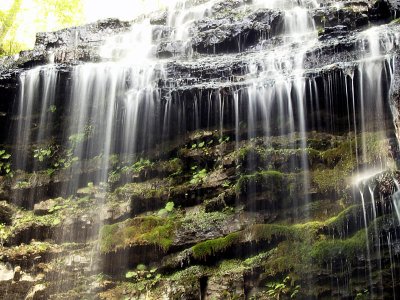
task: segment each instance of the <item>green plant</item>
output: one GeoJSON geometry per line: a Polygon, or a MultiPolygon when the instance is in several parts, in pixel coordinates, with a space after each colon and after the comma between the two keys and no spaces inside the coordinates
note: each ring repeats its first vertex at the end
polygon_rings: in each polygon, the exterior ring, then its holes
{"type": "Polygon", "coordinates": [[[207,175],[207,170],[205,169],[198,170],[200,169],[196,166],[195,166],[191,168],[193,171],[193,175],[191,180],[190,181],[191,184],[198,184],[203,182],[207,175]]]}
{"type": "Polygon", "coordinates": [[[50,168],[46,170],[46,174],[49,176],[52,176],[56,170],[52,168],[50,168]]]}
{"type": "Polygon", "coordinates": [[[56,205],[52,207],[48,210],[49,213],[53,213],[60,210],[64,209],[68,207],[68,205],[56,205]]]}
{"type": "Polygon", "coordinates": [[[4,224],[0,223],[0,245],[2,248],[8,236],[9,235],[7,231],[8,231],[6,226],[4,224]]]}
{"type": "MultiPolygon", "coordinates": [[[[154,163],[147,159],[142,158],[136,162],[132,165],[120,166],[118,166],[108,174],[108,182],[110,183],[114,183],[118,182],[121,178],[121,175],[124,174],[138,173],[146,169],[146,168],[150,168],[154,166],[154,163]]],[[[114,165],[118,163],[118,159],[116,157],[114,165]]],[[[111,162],[111,165],[113,165],[113,162],[111,162]]]]}
{"type": "Polygon", "coordinates": [[[23,189],[31,187],[31,183],[27,181],[18,181],[15,186],[15,187],[19,189],[23,189]]]}
{"type": "Polygon", "coordinates": [[[130,279],[137,279],[138,277],[138,273],[135,271],[129,271],[125,274],[125,278],[130,279]]]}
{"type": "Polygon", "coordinates": [[[71,146],[72,149],[75,149],[77,145],[78,145],[86,140],[92,136],[93,134],[94,129],[93,126],[88,124],[89,125],[86,125],[83,131],[84,132],[79,132],[70,136],[69,135],[69,139],[71,146]]]}
{"type": "Polygon", "coordinates": [[[122,171],[121,167],[118,167],[118,168],[112,171],[108,174],[108,180],[107,178],[108,183],[115,183],[119,181],[121,177],[121,171],[122,171]]]}
{"type": "Polygon", "coordinates": [[[71,149],[68,149],[61,158],[60,156],[53,165],[53,168],[56,169],[67,169],[71,167],[74,162],[78,161],[79,158],[73,155],[73,153],[71,149]]]}
{"type": "Polygon", "coordinates": [[[11,168],[11,161],[10,163],[11,154],[7,153],[6,150],[2,149],[1,151],[0,149],[0,175],[3,174],[4,174],[8,175],[12,177],[11,168]]]}
{"type": "Polygon", "coordinates": [[[364,289],[364,290],[357,293],[355,299],[356,300],[365,300],[370,298],[368,289],[364,289]]]}
{"type": "Polygon", "coordinates": [[[197,148],[202,149],[208,146],[211,146],[214,142],[215,141],[211,139],[211,140],[207,141],[209,142],[204,141],[198,142],[200,143],[195,143],[191,145],[191,149],[195,149],[197,148]]]}
{"type": "Polygon", "coordinates": [[[158,216],[166,216],[171,213],[173,212],[174,208],[174,202],[170,201],[171,202],[167,202],[164,208],[158,211],[158,216]]]}
{"type": "Polygon", "coordinates": [[[230,137],[228,136],[223,136],[218,140],[220,144],[222,144],[226,143],[230,141],[230,137]]]}
{"type": "Polygon", "coordinates": [[[34,158],[38,159],[40,161],[38,162],[43,162],[44,160],[53,156],[54,154],[54,147],[50,145],[42,148],[40,148],[34,149],[34,158]]]}
{"type": "Polygon", "coordinates": [[[147,266],[143,264],[138,264],[136,268],[138,271],[143,271],[147,270],[147,266]]]}
{"type": "Polygon", "coordinates": [[[300,286],[298,285],[295,286],[293,281],[291,280],[290,276],[288,276],[281,282],[271,282],[267,283],[268,290],[267,291],[267,295],[275,299],[279,300],[282,294],[283,295],[289,295],[291,299],[295,299],[300,290],[300,286]]]}
{"type": "Polygon", "coordinates": [[[151,167],[153,164],[150,160],[141,158],[141,159],[132,165],[132,167],[131,167],[133,172],[140,172],[147,167],[151,167]]]}
{"type": "Polygon", "coordinates": [[[165,208],[168,212],[172,212],[174,208],[174,202],[168,202],[165,207],[165,208]]]}
{"type": "Polygon", "coordinates": [[[57,107],[55,105],[51,105],[49,108],[49,112],[54,113],[57,111],[57,107]]]}
{"type": "Polygon", "coordinates": [[[231,187],[230,186],[230,182],[227,180],[226,180],[222,183],[222,187],[227,188],[231,187]]]}

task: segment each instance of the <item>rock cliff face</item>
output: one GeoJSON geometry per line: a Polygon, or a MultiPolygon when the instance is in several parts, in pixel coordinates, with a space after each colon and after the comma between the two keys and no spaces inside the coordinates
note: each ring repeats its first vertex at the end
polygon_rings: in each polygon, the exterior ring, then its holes
{"type": "Polygon", "coordinates": [[[211,1],[180,1],[174,8],[129,22],[109,19],[80,27],[38,34],[35,48],[16,57],[2,58],[0,73],[0,299],[11,299],[395,299],[400,293],[400,226],[400,174],[397,169],[399,156],[400,62],[399,58],[400,26],[396,1],[236,1],[215,0],[211,1]]]}

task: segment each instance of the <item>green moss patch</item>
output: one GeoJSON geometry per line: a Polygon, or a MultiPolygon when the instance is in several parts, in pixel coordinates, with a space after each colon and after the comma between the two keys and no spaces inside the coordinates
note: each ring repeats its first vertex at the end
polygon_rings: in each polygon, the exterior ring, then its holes
{"type": "Polygon", "coordinates": [[[125,248],[131,245],[137,245],[154,244],[165,250],[166,250],[171,246],[177,224],[174,220],[174,218],[162,218],[154,216],[149,216],[145,217],[140,217],[127,220],[123,222],[110,225],[103,226],[100,233],[100,246],[101,252],[105,253],[119,250],[117,249],[125,248]]]}
{"type": "Polygon", "coordinates": [[[339,259],[344,258],[349,261],[353,261],[359,256],[365,254],[366,250],[366,242],[367,242],[365,230],[359,230],[355,235],[350,238],[343,240],[338,239],[334,240],[324,240],[316,242],[313,246],[311,250],[311,257],[319,263],[328,262],[339,259]]]}
{"type": "Polygon", "coordinates": [[[244,175],[240,177],[236,185],[236,192],[241,195],[246,194],[253,186],[257,190],[262,190],[267,189],[276,194],[288,193],[288,191],[284,174],[278,171],[270,170],[266,171],[262,171],[251,175],[244,175]]]}
{"type": "Polygon", "coordinates": [[[241,240],[241,233],[233,233],[223,237],[219,238],[202,242],[197,244],[192,248],[193,252],[193,257],[197,259],[204,259],[208,257],[212,256],[223,251],[237,243],[241,240]]]}
{"type": "Polygon", "coordinates": [[[388,149],[390,149],[388,142],[383,133],[379,132],[375,133],[365,133],[363,136],[351,137],[337,141],[334,147],[321,153],[326,168],[319,168],[311,173],[313,187],[320,193],[336,193],[340,196],[346,197],[346,190],[351,183],[351,177],[357,169],[357,163],[372,167],[376,165],[381,165],[383,161],[389,166],[395,166],[393,159],[389,157],[388,149]],[[362,154],[362,146],[364,142],[367,150],[362,154]]]}

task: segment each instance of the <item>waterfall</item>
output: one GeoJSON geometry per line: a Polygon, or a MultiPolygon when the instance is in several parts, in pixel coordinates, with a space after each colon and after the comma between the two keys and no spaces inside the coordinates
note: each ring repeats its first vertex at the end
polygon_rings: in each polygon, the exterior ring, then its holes
{"type": "MultiPolygon", "coordinates": [[[[84,277],[101,281],[100,275],[135,285],[131,297],[142,298],[156,286],[162,290],[165,299],[172,299],[176,292],[170,283],[182,278],[181,273],[199,266],[195,285],[201,298],[212,299],[222,287],[217,283],[231,263],[240,265],[242,285],[232,285],[248,298],[257,296],[271,284],[282,281],[285,288],[304,297],[352,298],[356,295],[384,298],[389,293],[398,294],[398,237],[400,221],[400,180],[396,167],[398,147],[394,121],[396,111],[391,100],[400,36],[394,24],[360,26],[357,30],[335,26],[333,19],[359,12],[340,5],[322,5],[320,1],[217,1],[173,0],[162,11],[138,17],[127,31],[120,30],[94,47],[98,61],[44,65],[20,71],[11,129],[14,177],[9,179],[14,204],[44,215],[58,216],[57,222],[42,227],[58,227],[55,235],[37,234],[39,240],[51,239],[74,250],[60,254],[70,266],[83,257],[90,256],[90,263],[84,265],[78,279],[55,284],[54,293],[62,293],[84,277]],[[49,209],[41,207],[42,202],[57,203],[49,209]],[[78,213],[63,211],[72,206],[78,213]],[[321,10],[330,18],[320,18],[321,10]],[[332,21],[332,26],[320,25],[332,21]]],[[[56,268],[52,276],[55,282],[70,271],[56,268]]],[[[93,284],[84,288],[86,296],[96,293],[93,284]]],[[[73,36],[79,45],[79,27],[73,36]]]]}

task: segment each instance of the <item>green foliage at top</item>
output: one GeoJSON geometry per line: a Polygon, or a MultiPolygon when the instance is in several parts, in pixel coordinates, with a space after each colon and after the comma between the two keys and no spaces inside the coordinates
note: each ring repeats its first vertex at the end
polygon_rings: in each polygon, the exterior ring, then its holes
{"type": "Polygon", "coordinates": [[[15,54],[22,50],[32,48],[36,32],[52,31],[71,26],[77,25],[83,23],[83,0],[72,0],[68,1],[62,0],[35,0],[31,1],[25,0],[13,0],[10,6],[6,9],[0,10],[0,56],[15,54]],[[28,10],[33,3],[35,11],[28,10]]]}
{"type": "Polygon", "coordinates": [[[22,0],[14,0],[11,7],[6,11],[0,10],[0,56],[5,55],[9,55],[14,53],[19,50],[20,46],[16,43],[14,36],[7,40],[7,34],[15,34],[15,23],[17,15],[21,9],[22,0]]]}
{"type": "Polygon", "coordinates": [[[69,1],[61,0],[35,0],[35,1],[42,13],[44,18],[54,17],[57,21],[57,22],[61,27],[74,25],[82,22],[82,7],[83,3],[82,0],[67,0],[69,1]]]}

